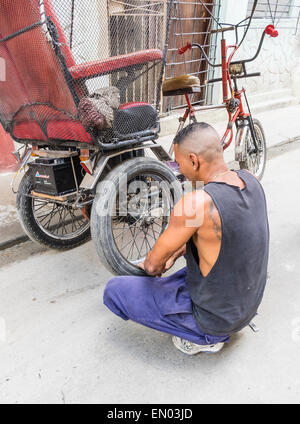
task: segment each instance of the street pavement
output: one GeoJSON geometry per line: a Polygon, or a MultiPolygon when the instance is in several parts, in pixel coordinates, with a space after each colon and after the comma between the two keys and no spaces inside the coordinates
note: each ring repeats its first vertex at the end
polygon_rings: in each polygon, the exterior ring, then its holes
{"type": "MultiPolygon", "coordinates": [[[[270,257],[266,292],[255,322],[261,331],[255,333],[248,327],[233,336],[230,343],[216,355],[199,354],[193,357],[186,356],[174,348],[168,335],[120,319],[112,314],[102,303],[103,290],[111,275],[100,264],[92,243],[64,253],[42,249],[31,241],[0,252],[0,403],[223,403],[300,403],[300,216],[299,212],[300,142],[296,142],[274,149],[268,161],[263,182],[267,197],[271,234],[270,257]]],[[[185,264],[182,259],[172,271],[185,264]]]]}

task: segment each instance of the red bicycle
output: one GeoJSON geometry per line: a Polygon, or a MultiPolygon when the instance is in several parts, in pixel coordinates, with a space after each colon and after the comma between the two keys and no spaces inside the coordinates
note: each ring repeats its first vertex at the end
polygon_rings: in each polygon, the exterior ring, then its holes
{"type": "MultiPolygon", "coordinates": [[[[239,89],[238,88],[236,79],[261,76],[259,72],[253,73],[247,73],[245,64],[256,59],[260,52],[265,36],[277,37],[278,33],[273,25],[268,25],[263,32],[260,41],[257,51],[252,58],[233,62],[232,60],[234,56],[244,39],[248,29],[246,31],[241,42],[238,44],[238,29],[241,23],[236,25],[232,25],[211,31],[211,33],[222,33],[221,46],[221,56],[222,60],[220,64],[215,64],[210,61],[203,47],[197,43],[188,43],[183,47],[177,50],[179,54],[183,54],[194,47],[199,48],[208,65],[214,68],[222,67],[222,77],[208,80],[207,84],[211,83],[222,82],[223,102],[221,105],[202,106],[192,106],[190,95],[200,91],[200,81],[197,77],[187,75],[166,80],[163,85],[163,92],[165,96],[185,94],[187,105],[184,115],[180,118],[179,131],[183,128],[187,120],[191,122],[196,122],[195,112],[213,109],[226,108],[228,115],[228,124],[225,132],[221,140],[224,150],[229,147],[233,139],[234,133],[234,124],[236,128],[235,147],[235,160],[239,162],[240,168],[245,168],[252,172],[258,179],[262,178],[264,172],[266,161],[266,143],[264,131],[262,125],[257,119],[253,119],[247,98],[245,88],[239,89]],[[235,31],[236,37],[236,43],[232,45],[227,45],[223,34],[227,31],[235,31]],[[247,111],[246,111],[243,103],[244,99],[246,103],[247,111]]],[[[173,143],[169,153],[173,155],[173,143]]]]}

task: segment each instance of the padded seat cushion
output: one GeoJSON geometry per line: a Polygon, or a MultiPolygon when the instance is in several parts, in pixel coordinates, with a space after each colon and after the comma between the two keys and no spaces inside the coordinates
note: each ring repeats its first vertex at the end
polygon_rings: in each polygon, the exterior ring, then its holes
{"type": "Polygon", "coordinates": [[[164,81],[162,87],[163,93],[166,97],[166,95],[180,95],[189,93],[200,92],[200,81],[198,77],[191,75],[183,75],[177,77],[171,78],[164,81]]]}

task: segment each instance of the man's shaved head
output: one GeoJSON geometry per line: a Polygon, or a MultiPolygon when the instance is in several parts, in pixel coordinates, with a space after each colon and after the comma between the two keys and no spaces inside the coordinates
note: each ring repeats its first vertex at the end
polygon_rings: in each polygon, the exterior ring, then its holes
{"type": "Polygon", "coordinates": [[[180,151],[184,154],[194,153],[195,155],[200,156],[208,163],[212,162],[213,160],[222,156],[223,154],[223,149],[221,144],[219,135],[213,127],[206,123],[202,122],[197,122],[191,124],[184,128],[175,136],[174,141],[180,151]]]}

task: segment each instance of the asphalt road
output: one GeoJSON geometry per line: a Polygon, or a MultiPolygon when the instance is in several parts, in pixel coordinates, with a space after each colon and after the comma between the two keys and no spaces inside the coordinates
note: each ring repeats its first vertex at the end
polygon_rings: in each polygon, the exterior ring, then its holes
{"type": "MultiPolygon", "coordinates": [[[[111,276],[101,265],[91,242],[74,250],[62,253],[42,249],[30,241],[0,253],[0,403],[163,403],[288,403],[300,401],[300,218],[299,210],[300,142],[273,150],[268,162],[263,184],[267,196],[271,235],[271,247],[267,288],[256,322],[261,331],[255,334],[248,327],[232,337],[231,342],[217,355],[200,354],[190,358],[175,349],[170,340],[170,336],[143,327],[131,322],[125,322],[114,316],[102,303],[102,295],[105,285],[111,276]]],[[[183,261],[175,267],[183,266],[183,261]]]]}

